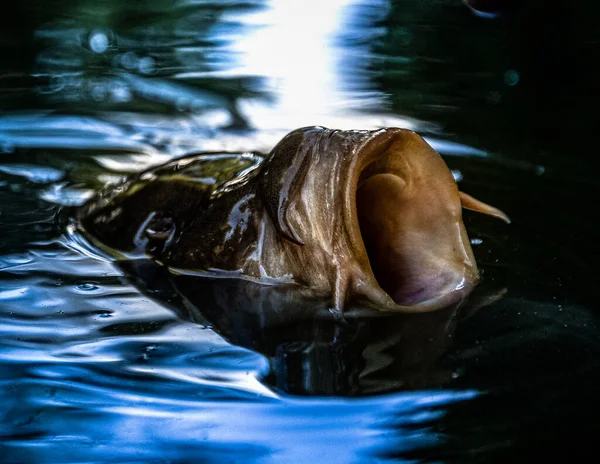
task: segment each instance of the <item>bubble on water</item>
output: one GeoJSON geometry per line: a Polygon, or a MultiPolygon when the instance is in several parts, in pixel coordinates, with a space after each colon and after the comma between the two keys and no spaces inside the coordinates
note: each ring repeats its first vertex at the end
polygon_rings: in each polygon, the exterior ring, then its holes
{"type": "Polygon", "coordinates": [[[96,53],[100,54],[105,52],[108,48],[109,44],[109,40],[107,35],[103,32],[99,31],[95,31],[90,34],[89,41],[89,45],[90,49],[96,53]]]}
{"type": "Polygon", "coordinates": [[[120,62],[123,67],[127,69],[132,69],[136,68],[138,63],[138,59],[136,55],[132,52],[127,52],[120,57],[120,62]]]}
{"type": "Polygon", "coordinates": [[[132,100],[132,93],[127,85],[118,83],[118,84],[111,85],[110,90],[112,100],[118,102],[127,102],[132,100]]]}
{"type": "Polygon", "coordinates": [[[89,282],[85,282],[77,285],[77,289],[83,291],[93,291],[98,289],[99,288],[96,284],[89,282]]]}
{"type": "Polygon", "coordinates": [[[512,69],[507,71],[506,71],[504,75],[504,79],[505,83],[509,86],[514,86],[518,84],[520,79],[520,75],[518,71],[512,69]]]}
{"type": "Polygon", "coordinates": [[[149,74],[155,71],[155,62],[153,58],[149,57],[144,57],[139,60],[137,66],[139,71],[144,74],[149,74]]]}
{"type": "Polygon", "coordinates": [[[94,100],[99,102],[105,100],[107,96],[108,92],[107,87],[103,84],[97,83],[92,86],[91,91],[91,95],[94,100]]]}

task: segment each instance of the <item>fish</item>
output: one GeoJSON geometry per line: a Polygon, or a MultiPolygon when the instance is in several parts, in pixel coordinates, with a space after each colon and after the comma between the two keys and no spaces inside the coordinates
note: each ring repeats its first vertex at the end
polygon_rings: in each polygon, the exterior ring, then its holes
{"type": "Polygon", "coordinates": [[[510,222],[506,213],[460,191],[452,173],[440,155],[417,133],[403,128],[384,128],[377,130],[336,130],[312,125],[295,130],[284,137],[266,157],[256,153],[213,153],[191,154],[133,176],[119,184],[110,186],[76,210],[74,228],[93,246],[119,261],[151,259],[175,275],[249,280],[256,283],[284,288],[300,298],[323,302],[330,311],[343,313],[355,307],[382,312],[427,312],[458,304],[467,298],[479,281],[479,273],[462,217],[463,207],[510,222]]]}

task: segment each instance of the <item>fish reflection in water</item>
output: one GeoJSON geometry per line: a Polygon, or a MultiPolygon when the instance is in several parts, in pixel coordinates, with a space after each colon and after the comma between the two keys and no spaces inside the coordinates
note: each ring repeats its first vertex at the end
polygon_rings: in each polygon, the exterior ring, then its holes
{"type": "Polygon", "coordinates": [[[150,260],[121,261],[120,266],[134,283],[147,294],[164,302],[183,319],[211,326],[233,343],[264,354],[270,361],[271,370],[265,381],[279,392],[304,395],[334,395],[357,396],[405,390],[439,388],[451,382],[456,374],[450,366],[440,366],[439,361],[452,344],[457,324],[470,316],[482,306],[490,304],[502,295],[503,289],[493,288],[479,289],[466,307],[455,305],[438,311],[416,314],[401,314],[379,313],[357,309],[346,311],[342,317],[331,312],[322,300],[299,297],[296,288],[260,284],[252,280],[175,275],[150,260]]]}

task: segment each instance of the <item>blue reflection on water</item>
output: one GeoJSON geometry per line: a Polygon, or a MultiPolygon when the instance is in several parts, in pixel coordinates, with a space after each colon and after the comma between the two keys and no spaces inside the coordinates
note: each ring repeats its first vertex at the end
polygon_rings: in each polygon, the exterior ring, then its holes
{"type": "Polygon", "coordinates": [[[6,462],[86,462],[113,459],[121,462],[154,459],[199,459],[205,462],[242,459],[246,462],[308,462],[315,459],[331,462],[355,462],[390,451],[412,450],[434,445],[444,438],[427,427],[444,413],[444,406],[474,397],[474,391],[421,392],[385,395],[359,399],[298,399],[277,395],[259,381],[270,370],[264,356],[230,345],[207,327],[178,320],[173,313],[128,286],[110,264],[65,250],[58,243],[34,248],[24,255],[2,257],[3,278],[0,282],[1,320],[0,362],[3,367],[1,385],[4,414],[0,433],[9,439],[1,446],[6,462]]]}
{"type": "MultiPolygon", "coordinates": [[[[45,379],[21,384],[19,398],[19,416],[25,420],[12,430],[24,436],[11,442],[5,449],[5,458],[25,457],[37,462],[53,462],[64,459],[71,462],[102,460],[108,456],[116,460],[177,459],[234,460],[243,458],[245,462],[309,462],[315,460],[345,463],[369,460],[381,453],[410,451],[435,445],[444,438],[420,425],[438,419],[444,411],[435,407],[468,398],[472,395],[447,393],[385,396],[364,400],[285,400],[274,402],[231,401],[222,396],[215,400],[178,401],[168,398],[118,391],[115,384],[103,389],[70,381],[45,379]]],[[[70,375],[85,375],[74,371],[70,375]]]]}

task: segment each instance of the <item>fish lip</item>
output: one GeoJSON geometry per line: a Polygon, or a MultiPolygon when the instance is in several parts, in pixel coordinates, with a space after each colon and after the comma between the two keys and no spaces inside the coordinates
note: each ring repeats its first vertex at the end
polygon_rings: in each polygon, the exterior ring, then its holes
{"type": "MultiPolygon", "coordinates": [[[[472,267],[465,270],[461,283],[446,291],[447,287],[442,289],[435,297],[409,304],[399,304],[382,288],[374,274],[360,229],[357,210],[356,197],[361,176],[369,166],[386,154],[392,145],[400,140],[401,136],[417,137],[422,140],[421,136],[412,130],[397,128],[385,128],[373,132],[357,149],[349,171],[349,175],[346,190],[345,226],[349,236],[351,245],[354,250],[361,250],[355,255],[362,255],[363,259],[356,258],[363,274],[359,279],[362,284],[354,287],[355,291],[366,284],[370,289],[357,292],[375,304],[380,311],[389,312],[425,312],[437,310],[460,304],[464,301],[477,285],[479,281],[479,274],[476,263],[472,262],[472,267]]],[[[392,170],[374,170],[369,176],[383,173],[398,174],[392,170]]]]}
{"type": "Polygon", "coordinates": [[[421,307],[424,308],[433,307],[440,308],[464,301],[470,294],[477,285],[479,280],[479,274],[477,273],[472,276],[463,275],[459,283],[457,284],[451,283],[437,292],[437,296],[405,305],[398,305],[401,306],[421,307]]]}
{"type": "MultiPolygon", "coordinates": [[[[465,302],[474,289],[479,283],[480,278],[478,273],[470,280],[465,279],[465,284],[461,287],[445,292],[441,292],[438,296],[431,298],[412,304],[399,304],[395,302],[390,298],[389,304],[378,305],[379,310],[385,312],[401,312],[412,313],[427,312],[439,310],[453,306],[459,307],[465,302]]],[[[382,292],[386,292],[381,289],[382,292]]]]}
{"type": "MultiPolygon", "coordinates": [[[[345,190],[345,199],[344,220],[347,232],[350,238],[351,245],[357,249],[361,249],[366,253],[366,249],[360,232],[356,202],[356,196],[360,179],[365,170],[383,155],[387,153],[392,144],[403,134],[409,134],[420,137],[413,131],[407,129],[393,128],[386,128],[373,131],[367,139],[356,149],[356,156],[352,158],[345,190]]],[[[379,172],[373,172],[373,175],[380,173],[396,173],[388,171],[383,171],[379,172]]],[[[369,269],[372,275],[372,271],[369,263],[369,269]]]]}

